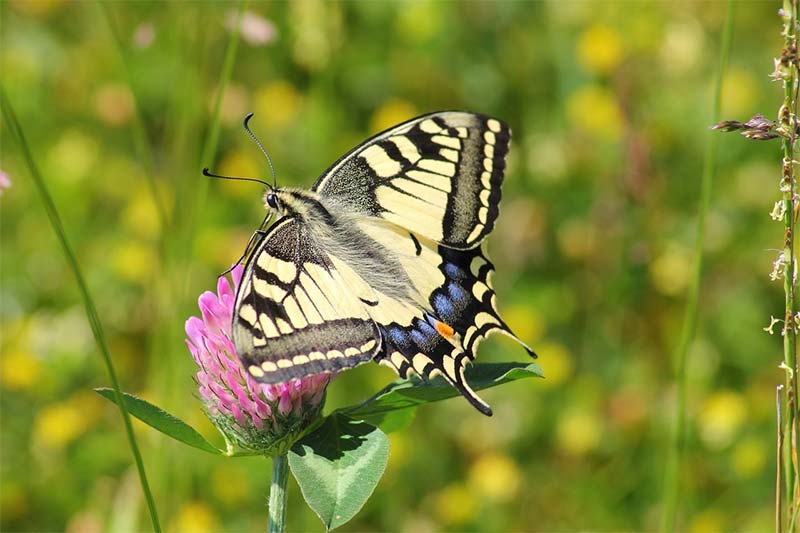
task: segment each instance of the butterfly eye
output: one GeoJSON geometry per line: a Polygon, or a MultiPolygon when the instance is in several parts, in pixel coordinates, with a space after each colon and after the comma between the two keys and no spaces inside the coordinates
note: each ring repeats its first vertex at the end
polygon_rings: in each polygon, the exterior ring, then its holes
{"type": "Polygon", "coordinates": [[[268,205],[271,209],[277,210],[278,208],[278,201],[277,197],[275,193],[268,193],[266,197],[266,201],[268,205]]]}

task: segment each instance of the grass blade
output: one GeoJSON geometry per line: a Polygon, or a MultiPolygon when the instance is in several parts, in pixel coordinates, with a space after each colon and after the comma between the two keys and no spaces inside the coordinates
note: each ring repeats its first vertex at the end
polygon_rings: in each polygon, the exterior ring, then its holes
{"type": "MultiPolygon", "coordinates": [[[[675,354],[676,377],[678,388],[675,404],[675,422],[668,452],[662,497],[663,509],[660,528],[661,533],[675,531],[680,489],[679,474],[683,460],[686,429],[686,405],[688,376],[687,367],[688,351],[696,330],[700,287],[702,282],[703,254],[705,240],[706,218],[710,203],[718,149],[718,136],[716,132],[710,132],[705,152],[697,221],[693,269],[688,292],[679,345],[675,354]]],[[[726,69],[731,44],[734,13],[734,2],[728,0],[722,39],[719,64],[715,82],[711,125],[719,122],[723,76],[726,69]]]]}
{"type": "Polygon", "coordinates": [[[84,302],[85,310],[98,348],[104,361],[114,391],[114,395],[122,417],[129,444],[134,457],[143,491],[146,499],[153,527],[156,532],[161,531],[155,504],[149,486],[142,458],[135,437],[129,414],[125,407],[114,365],[104,335],[100,319],[81,270],[76,256],[69,242],[55,204],[35,162],[20,125],[8,99],[4,88],[0,85],[0,100],[3,115],[22,152],[53,229],[75,278],[84,302]]]}
{"type": "MultiPolygon", "coordinates": [[[[241,24],[247,3],[247,0],[240,0],[234,25],[229,36],[218,89],[215,98],[210,120],[209,128],[204,142],[197,171],[199,176],[200,168],[211,165],[218,146],[222,104],[224,96],[231,79],[239,42],[241,24]]],[[[206,198],[208,187],[208,178],[200,179],[195,189],[194,195],[189,204],[189,210],[187,216],[187,224],[185,228],[184,242],[186,247],[183,259],[187,261],[193,247],[194,235],[197,224],[197,217],[206,198]]]]}
{"type": "Polygon", "coordinates": [[[162,232],[166,231],[168,221],[163,200],[160,196],[155,177],[155,161],[147,135],[139,99],[134,86],[134,79],[129,64],[128,57],[120,31],[114,19],[106,2],[97,0],[98,5],[106,21],[121,60],[127,84],[133,98],[135,112],[133,116],[132,133],[135,152],[144,167],[144,171],[158,216],[162,232]]]}

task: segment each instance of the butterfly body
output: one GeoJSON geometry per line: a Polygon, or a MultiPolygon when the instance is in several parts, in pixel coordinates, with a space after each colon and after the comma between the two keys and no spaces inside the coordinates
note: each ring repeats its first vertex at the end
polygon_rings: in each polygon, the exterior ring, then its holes
{"type": "Polygon", "coordinates": [[[411,371],[427,378],[440,374],[482,413],[491,414],[489,406],[474,394],[464,379],[464,366],[473,359],[479,341],[494,330],[514,337],[499,315],[489,277],[493,268],[480,247],[496,220],[510,131],[498,120],[470,113],[444,112],[420,117],[375,136],[346,155],[321,176],[312,189],[272,188],[265,193],[265,205],[280,217],[266,232],[249,258],[237,296],[233,324],[233,341],[246,369],[255,379],[272,384],[317,373],[338,371],[371,360],[390,366],[405,378],[411,371]]]}

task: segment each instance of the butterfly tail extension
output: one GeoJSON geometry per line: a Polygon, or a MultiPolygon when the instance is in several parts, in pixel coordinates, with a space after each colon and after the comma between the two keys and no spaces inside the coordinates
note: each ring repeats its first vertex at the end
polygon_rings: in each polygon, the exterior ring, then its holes
{"type": "Polygon", "coordinates": [[[441,268],[446,278],[445,284],[431,296],[431,303],[436,314],[460,334],[463,350],[473,359],[479,343],[489,335],[498,332],[511,338],[523,347],[532,358],[537,358],[535,351],[515,335],[499,314],[496,303],[496,296],[491,284],[491,278],[494,268],[481,246],[473,250],[461,251],[440,247],[439,251],[443,260],[441,268]]]}
{"type": "MultiPolygon", "coordinates": [[[[449,339],[441,332],[447,325],[426,314],[423,319],[415,318],[411,327],[402,327],[394,323],[381,328],[382,332],[384,351],[374,360],[395,369],[401,377],[407,378],[410,372],[427,379],[440,375],[447,381],[472,405],[479,411],[488,416],[493,415],[490,406],[478,396],[469,385],[464,376],[465,364],[473,358],[472,354],[464,352],[461,348],[453,345],[453,338],[449,339]]],[[[456,334],[450,329],[451,338],[456,334]]]]}
{"type": "Polygon", "coordinates": [[[490,406],[476,394],[474,390],[469,385],[464,376],[464,360],[468,356],[465,354],[460,354],[456,361],[456,377],[453,381],[446,374],[445,376],[451,383],[468,402],[480,412],[487,416],[492,416],[493,412],[490,406]]]}

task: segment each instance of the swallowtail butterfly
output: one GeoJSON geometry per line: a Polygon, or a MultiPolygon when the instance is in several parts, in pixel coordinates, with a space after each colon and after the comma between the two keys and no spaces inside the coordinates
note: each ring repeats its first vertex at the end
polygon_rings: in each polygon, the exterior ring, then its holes
{"type": "Polygon", "coordinates": [[[260,382],[278,383],[313,374],[334,372],[372,360],[395,369],[402,378],[413,372],[427,379],[440,374],[482,413],[491,415],[491,408],[472,391],[464,376],[465,365],[474,359],[478,342],[494,331],[514,337],[535,358],[533,351],[516,338],[498,314],[490,278],[493,268],[481,245],[495,225],[511,133],[507,125],[497,119],[466,112],[438,112],[418,117],[379,134],[350,151],[322,174],[310,190],[268,186],[263,200],[269,210],[280,217],[267,231],[261,231],[247,262],[236,298],[232,328],[233,342],[247,372],[260,382]]]}

